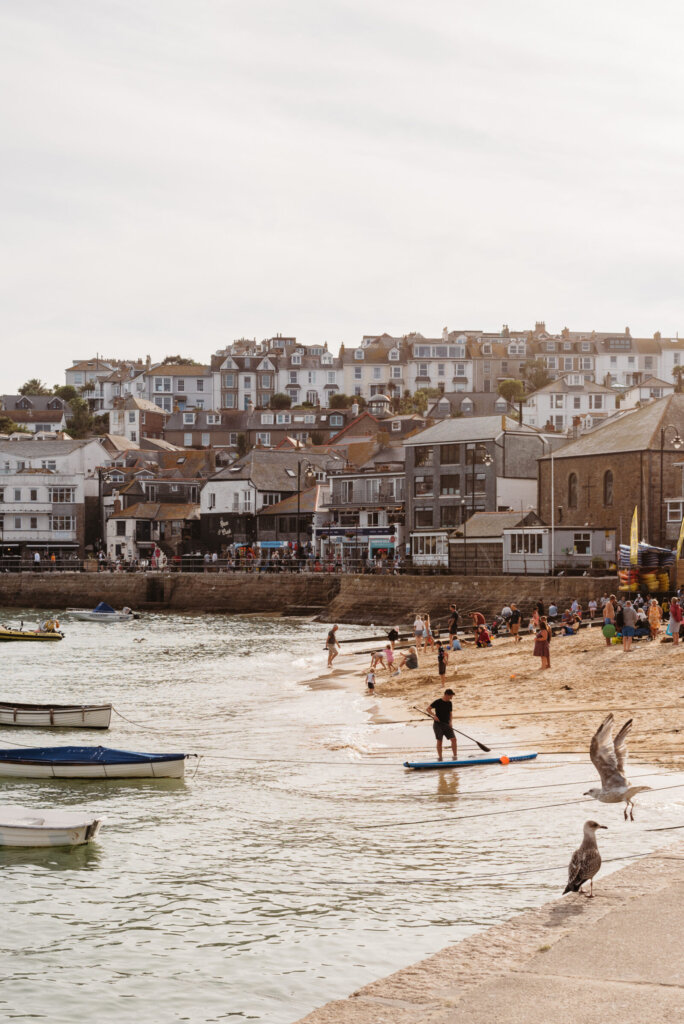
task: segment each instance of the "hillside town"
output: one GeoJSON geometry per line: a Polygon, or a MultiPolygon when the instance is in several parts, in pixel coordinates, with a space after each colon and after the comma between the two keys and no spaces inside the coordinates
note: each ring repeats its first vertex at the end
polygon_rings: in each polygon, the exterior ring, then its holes
{"type": "Polygon", "coordinates": [[[531,330],[459,331],[444,328],[440,337],[368,335],[356,346],[303,345],[294,336],[236,340],[201,363],[175,355],[156,363],[149,357],[74,359],[65,369],[65,384],[50,388],[35,379],[0,398],[0,543],[2,568],[231,569],[243,567],[268,571],[441,572],[478,575],[578,573],[615,567],[636,505],[641,539],[664,549],[676,542],[684,512],[684,452],[683,338],[633,338],[628,328],[618,332],[549,331],[542,321],[531,330]]]}

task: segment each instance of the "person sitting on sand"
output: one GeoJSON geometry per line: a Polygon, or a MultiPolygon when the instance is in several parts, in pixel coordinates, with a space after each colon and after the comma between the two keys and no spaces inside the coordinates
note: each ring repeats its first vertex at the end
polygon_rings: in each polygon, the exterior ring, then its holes
{"type": "Polygon", "coordinates": [[[568,636],[578,635],[580,625],[580,621],[577,615],[571,615],[569,619],[563,623],[563,635],[568,636]]]}
{"type": "Polygon", "coordinates": [[[406,654],[401,653],[399,656],[400,662],[400,667],[409,669],[409,670],[418,668],[418,661],[417,648],[414,646],[410,646],[406,654]]]}
{"type": "Polygon", "coordinates": [[[487,647],[491,647],[491,635],[484,624],[478,628],[476,635],[476,647],[480,648],[487,647]]]}
{"type": "Polygon", "coordinates": [[[442,762],[442,742],[445,737],[451,742],[453,760],[457,760],[457,748],[456,737],[452,725],[453,707],[451,702],[455,692],[451,689],[446,689],[442,698],[435,699],[425,711],[433,720],[433,730],[436,738],[437,760],[442,762]]]}

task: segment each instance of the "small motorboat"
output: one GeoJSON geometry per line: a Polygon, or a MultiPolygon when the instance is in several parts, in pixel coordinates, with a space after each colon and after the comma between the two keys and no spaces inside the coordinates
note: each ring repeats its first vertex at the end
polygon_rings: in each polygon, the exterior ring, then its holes
{"type": "Polygon", "coordinates": [[[112,704],[83,705],[35,704],[0,701],[0,725],[28,727],[67,728],[91,728],[108,729],[110,724],[112,704]]]}
{"type": "Polygon", "coordinates": [[[22,622],[19,628],[4,625],[0,626],[0,642],[5,641],[57,641],[63,639],[64,635],[59,629],[59,621],[55,619],[47,619],[35,630],[24,630],[22,622]]]}
{"type": "Polygon", "coordinates": [[[103,819],[84,811],[43,810],[8,804],[0,806],[0,847],[54,847],[82,845],[89,842],[97,835],[103,819]]]}
{"type": "Polygon", "coordinates": [[[88,778],[101,779],[144,778],[183,778],[185,759],[190,755],[183,753],[155,754],[118,750],[99,746],[93,747],[59,746],[0,750],[0,776],[39,778],[88,778]]]}
{"type": "Polygon", "coordinates": [[[132,621],[139,618],[139,613],[132,611],[129,607],[125,607],[118,612],[105,602],[100,602],[93,610],[89,611],[77,609],[67,609],[67,614],[80,621],[113,623],[114,622],[125,622],[132,621]]]}

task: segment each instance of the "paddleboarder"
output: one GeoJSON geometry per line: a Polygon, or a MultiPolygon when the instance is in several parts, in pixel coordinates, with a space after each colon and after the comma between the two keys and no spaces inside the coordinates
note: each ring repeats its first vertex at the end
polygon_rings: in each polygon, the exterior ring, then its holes
{"type": "Polygon", "coordinates": [[[433,730],[436,738],[437,760],[442,762],[442,743],[445,738],[450,741],[453,755],[453,760],[457,760],[457,747],[456,736],[452,727],[452,717],[453,713],[452,698],[455,692],[449,688],[444,691],[444,696],[433,701],[425,711],[433,720],[433,730]]]}

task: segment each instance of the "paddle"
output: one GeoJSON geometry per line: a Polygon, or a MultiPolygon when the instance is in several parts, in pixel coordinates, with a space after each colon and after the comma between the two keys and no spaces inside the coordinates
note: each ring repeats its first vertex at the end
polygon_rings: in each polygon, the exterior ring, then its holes
{"type": "MultiPolygon", "coordinates": [[[[474,743],[484,752],[491,752],[491,748],[478,741],[472,737],[457,729],[452,727],[454,732],[455,732],[474,743]]],[[[412,706],[413,709],[430,718],[432,717],[424,710],[416,706],[412,706]]]]}

